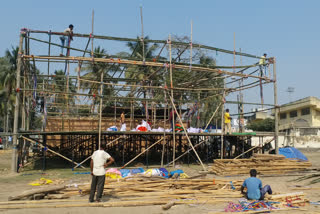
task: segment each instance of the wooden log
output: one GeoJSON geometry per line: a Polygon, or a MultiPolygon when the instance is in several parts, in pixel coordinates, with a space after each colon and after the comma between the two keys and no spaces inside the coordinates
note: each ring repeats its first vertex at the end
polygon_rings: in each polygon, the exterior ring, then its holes
{"type": "MultiPolygon", "coordinates": [[[[17,209],[38,208],[62,208],[83,207],[123,207],[142,206],[163,205],[167,204],[169,200],[163,200],[159,199],[161,200],[155,200],[133,201],[117,201],[113,202],[97,203],[87,203],[65,204],[48,204],[44,205],[34,204],[12,205],[0,205],[0,209],[17,209]]],[[[226,199],[216,199],[212,200],[186,200],[176,201],[175,204],[205,204],[203,203],[210,204],[215,204],[221,202],[226,202],[230,200],[226,199]]]]}
{"type": "Polygon", "coordinates": [[[171,208],[171,207],[175,205],[175,203],[176,202],[173,201],[169,202],[166,204],[162,206],[162,208],[163,210],[167,210],[171,208]]]}
{"type": "Polygon", "coordinates": [[[15,200],[19,200],[29,196],[34,196],[32,195],[43,193],[47,193],[55,191],[59,191],[65,189],[65,186],[59,185],[61,186],[52,186],[44,188],[36,189],[34,189],[26,191],[19,195],[15,196],[11,196],[7,199],[10,201],[15,200]]]}
{"type": "Polygon", "coordinates": [[[69,196],[65,194],[49,194],[44,198],[49,199],[64,199],[69,198],[69,196]]]}

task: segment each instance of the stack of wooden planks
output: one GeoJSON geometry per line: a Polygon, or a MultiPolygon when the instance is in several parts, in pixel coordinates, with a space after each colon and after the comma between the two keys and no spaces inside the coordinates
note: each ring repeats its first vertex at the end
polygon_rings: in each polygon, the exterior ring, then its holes
{"type": "Polygon", "coordinates": [[[293,192],[295,193],[290,193],[273,195],[269,195],[267,196],[267,200],[274,202],[279,202],[279,204],[275,204],[276,207],[289,207],[304,206],[309,202],[305,197],[306,194],[302,192],[293,192]]]}
{"type": "Polygon", "coordinates": [[[212,173],[223,176],[236,175],[244,174],[249,175],[249,171],[252,169],[256,169],[258,172],[258,174],[284,174],[289,172],[302,171],[307,169],[307,168],[311,167],[311,163],[308,161],[303,162],[301,161],[290,159],[285,158],[285,156],[281,155],[258,154],[254,154],[252,158],[248,159],[218,159],[214,160],[214,163],[210,171],[212,173]]]}
{"type": "MultiPolygon", "coordinates": [[[[106,180],[104,194],[109,200],[103,203],[82,203],[58,205],[45,205],[51,207],[101,206],[106,207],[111,207],[159,205],[164,205],[167,209],[176,204],[213,204],[226,202],[242,196],[239,190],[243,180],[209,179],[171,179],[140,177],[139,176],[128,179],[114,179],[106,180]]],[[[38,188],[28,191],[16,196],[9,197],[10,204],[0,204],[0,208],[8,209],[21,208],[31,208],[42,207],[42,205],[33,203],[31,204],[20,200],[29,199],[33,199],[40,195],[45,196],[38,202],[45,201],[50,201],[48,199],[60,199],[58,200],[50,200],[52,204],[55,201],[59,202],[75,201],[74,196],[86,196],[82,201],[88,202],[88,195],[90,191],[90,183],[85,184],[71,185],[70,186],[54,185],[44,188],[38,188]],[[27,205],[18,207],[13,204],[21,202],[27,205]],[[73,199],[64,199],[72,197],[73,195],[73,199]]]]}

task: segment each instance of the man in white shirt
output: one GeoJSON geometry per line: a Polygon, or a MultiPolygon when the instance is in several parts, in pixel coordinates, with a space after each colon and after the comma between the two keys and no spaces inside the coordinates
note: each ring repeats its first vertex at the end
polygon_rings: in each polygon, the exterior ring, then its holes
{"type": "Polygon", "coordinates": [[[102,197],[105,181],[105,177],[106,171],[105,173],[105,168],[112,164],[115,160],[106,152],[104,150],[106,146],[105,144],[100,144],[100,149],[94,152],[91,158],[91,161],[90,165],[92,178],[91,189],[90,193],[89,202],[93,202],[94,200],[94,196],[97,189],[96,202],[100,202],[102,197]]]}
{"type": "MultiPolygon", "coordinates": [[[[66,46],[69,47],[70,47],[70,43],[72,39],[73,41],[73,29],[74,27],[71,23],[68,28],[64,30],[64,35],[60,36],[61,44],[62,45],[61,50],[60,56],[63,56],[63,50],[66,42],[66,46]]],[[[69,49],[66,55],[67,56],[69,56],[69,49]]]]}

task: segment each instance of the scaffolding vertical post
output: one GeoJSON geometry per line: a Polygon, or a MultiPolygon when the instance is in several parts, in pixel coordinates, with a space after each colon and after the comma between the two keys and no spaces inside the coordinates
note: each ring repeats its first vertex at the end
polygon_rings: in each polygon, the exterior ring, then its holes
{"type": "Polygon", "coordinates": [[[103,98],[102,100],[103,96],[103,77],[104,73],[102,71],[101,76],[100,91],[100,104],[99,119],[99,149],[100,151],[101,141],[101,131],[102,115],[102,102],[103,98]]]}
{"type": "Polygon", "coordinates": [[[143,17],[142,6],[140,6],[140,10],[141,26],[141,38],[142,46],[143,62],[145,62],[145,49],[144,40],[144,36],[143,21],[143,17]]]}
{"type": "Polygon", "coordinates": [[[17,63],[16,80],[16,90],[17,92],[15,100],[14,122],[13,131],[13,144],[12,157],[11,168],[13,172],[17,172],[17,160],[18,156],[17,152],[18,138],[17,134],[18,130],[19,115],[20,101],[19,92],[20,86],[20,82],[21,78],[20,77],[22,61],[23,38],[23,36],[24,36],[21,32],[20,37],[19,46],[17,63]]]}
{"type": "Polygon", "coordinates": [[[222,99],[222,103],[221,116],[221,144],[220,149],[221,159],[223,159],[224,144],[224,137],[225,129],[224,124],[225,126],[224,121],[224,115],[225,99],[225,79],[224,81],[224,87],[222,99]]]}
{"type": "Polygon", "coordinates": [[[92,10],[92,25],[91,38],[92,36],[91,41],[91,55],[93,59],[94,45],[93,41],[94,39],[93,33],[94,31],[94,10],[92,10]]]}
{"type": "Polygon", "coordinates": [[[274,135],[275,141],[275,150],[276,154],[279,154],[278,138],[279,132],[279,123],[278,125],[279,119],[279,112],[278,103],[277,90],[277,86],[276,69],[276,59],[277,58],[273,57],[273,74],[274,92],[274,97],[275,115],[275,137],[274,135]]]}
{"type": "MultiPolygon", "coordinates": [[[[172,117],[172,124],[173,142],[173,168],[175,165],[175,153],[176,147],[175,130],[175,115],[174,100],[173,100],[172,105],[172,111],[171,109],[172,117]]],[[[171,94],[172,100],[173,98],[173,85],[172,68],[172,50],[171,35],[169,35],[169,62],[170,80],[171,94]]],[[[178,113],[177,111],[176,113],[178,113]]]]}

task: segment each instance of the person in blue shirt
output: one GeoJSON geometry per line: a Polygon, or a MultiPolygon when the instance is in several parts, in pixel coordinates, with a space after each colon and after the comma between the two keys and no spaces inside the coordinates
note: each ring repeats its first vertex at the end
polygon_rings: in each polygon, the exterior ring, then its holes
{"type": "Polygon", "coordinates": [[[272,190],[270,186],[268,185],[267,185],[262,188],[262,183],[260,179],[256,178],[257,172],[255,169],[251,169],[250,171],[250,175],[251,177],[246,179],[241,187],[241,193],[245,194],[244,189],[244,188],[248,188],[247,189],[246,195],[248,199],[253,200],[263,200],[266,193],[271,194],[272,194],[272,190]]]}

